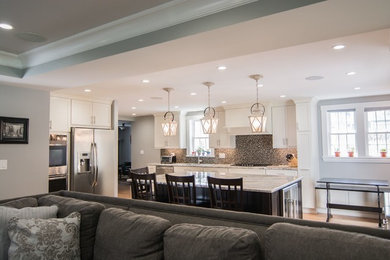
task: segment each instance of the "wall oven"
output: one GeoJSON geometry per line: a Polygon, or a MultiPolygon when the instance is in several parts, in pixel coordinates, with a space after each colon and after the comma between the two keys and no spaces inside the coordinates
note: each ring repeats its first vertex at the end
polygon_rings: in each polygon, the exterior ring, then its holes
{"type": "Polygon", "coordinates": [[[67,155],[68,151],[67,150],[68,136],[65,134],[50,134],[49,149],[49,192],[60,190],[67,190],[67,176],[68,170],[67,155]]]}

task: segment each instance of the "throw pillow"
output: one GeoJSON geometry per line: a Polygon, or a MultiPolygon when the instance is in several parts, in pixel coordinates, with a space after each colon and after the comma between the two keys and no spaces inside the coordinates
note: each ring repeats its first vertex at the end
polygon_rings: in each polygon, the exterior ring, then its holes
{"type": "Polygon", "coordinates": [[[168,260],[173,259],[185,259],[189,260],[208,259],[219,259],[223,260],[238,259],[243,259],[247,260],[254,259],[260,259],[261,250],[260,247],[260,241],[256,233],[248,229],[219,226],[205,226],[197,224],[187,224],[177,224],[168,229],[164,235],[164,259],[168,260]]]}
{"type": "Polygon", "coordinates": [[[163,259],[163,238],[164,232],[172,225],[169,221],[159,217],[148,215],[142,215],[134,213],[130,211],[114,208],[110,208],[104,210],[101,214],[97,228],[94,252],[94,260],[103,260],[107,259],[111,260],[134,259],[163,259]]]}
{"type": "Polygon", "coordinates": [[[28,207],[20,209],[10,208],[12,207],[6,207],[0,206],[0,259],[8,259],[8,250],[10,242],[8,235],[8,224],[9,220],[13,217],[24,218],[53,218],[57,217],[58,206],[42,207],[28,207]]]}
{"type": "Polygon", "coordinates": [[[79,234],[81,217],[79,212],[73,212],[68,217],[60,219],[55,218],[47,219],[21,219],[13,217],[9,222],[8,232],[11,243],[8,254],[9,260],[18,259],[41,259],[45,260],[64,259],[80,259],[79,234]]]}

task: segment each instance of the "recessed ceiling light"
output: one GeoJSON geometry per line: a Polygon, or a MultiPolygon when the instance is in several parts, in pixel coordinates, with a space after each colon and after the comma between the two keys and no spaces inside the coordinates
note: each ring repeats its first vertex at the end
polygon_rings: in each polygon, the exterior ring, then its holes
{"type": "Polygon", "coordinates": [[[360,90],[362,88],[359,87],[355,87],[354,90],[360,90]]]}
{"type": "Polygon", "coordinates": [[[221,65],[216,68],[221,71],[228,69],[227,68],[227,67],[223,65],[221,65]]]}
{"type": "Polygon", "coordinates": [[[9,24],[4,23],[0,23],[0,28],[3,29],[8,30],[12,30],[13,28],[13,26],[9,24]]]}
{"type": "Polygon", "coordinates": [[[178,109],[180,107],[178,106],[174,106],[175,109],[178,109]]]}
{"type": "Polygon", "coordinates": [[[133,107],[130,108],[134,110],[137,108],[133,106],[133,107]]]}
{"type": "Polygon", "coordinates": [[[356,74],[356,72],[352,71],[351,72],[347,72],[346,75],[351,76],[356,74]]]}
{"type": "Polygon", "coordinates": [[[338,45],[334,45],[332,48],[335,50],[340,50],[345,48],[345,45],[339,44],[338,45]]]}
{"type": "Polygon", "coordinates": [[[197,93],[193,92],[191,92],[190,95],[193,96],[197,95],[197,93]]]}
{"type": "Polygon", "coordinates": [[[132,113],[132,116],[136,116],[136,113],[132,113]]]}
{"type": "Polygon", "coordinates": [[[280,98],[285,98],[287,96],[285,95],[280,95],[280,98]]]}
{"type": "Polygon", "coordinates": [[[83,91],[88,93],[92,91],[91,89],[83,89],[85,90],[83,91]]]}
{"type": "Polygon", "coordinates": [[[323,76],[310,76],[305,78],[307,80],[320,80],[324,78],[323,76]]]}
{"type": "Polygon", "coordinates": [[[145,101],[142,99],[137,100],[140,102],[141,102],[145,101]]]}
{"type": "Polygon", "coordinates": [[[144,79],[143,78],[142,83],[146,83],[144,84],[149,83],[150,83],[150,80],[146,79],[144,79]]]}
{"type": "Polygon", "coordinates": [[[226,101],[221,101],[222,104],[226,104],[228,102],[226,101]]]}
{"type": "Polygon", "coordinates": [[[261,87],[265,86],[263,84],[259,83],[258,83],[257,87],[261,88],[261,87]]]}

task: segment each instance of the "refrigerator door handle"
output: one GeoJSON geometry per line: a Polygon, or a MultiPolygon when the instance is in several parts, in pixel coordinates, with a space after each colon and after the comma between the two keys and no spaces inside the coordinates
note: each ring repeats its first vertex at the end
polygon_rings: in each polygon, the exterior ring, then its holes
{"type": "Polygon", "coordinates": [[[94,143],[94,157],[95,155],[94,161],[95,167],[94,165],[95,170],[94,175],[94,187],[97,186],[98,182],[98,160],[97,149],[97,145],[98,144],[94,143]]]}

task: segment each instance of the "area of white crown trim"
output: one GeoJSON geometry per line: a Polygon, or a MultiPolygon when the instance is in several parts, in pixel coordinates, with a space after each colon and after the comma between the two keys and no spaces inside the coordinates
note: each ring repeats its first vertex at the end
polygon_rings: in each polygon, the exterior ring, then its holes
{"type": "Polygon", "coordinates": [[[165,28],[212,14],[239,6],[258,1],[258,0],[175,0],[165,4],[146,10],[80,33],[60,40],[37,48],[19,55],[16,55],[4,52],[0,52],[0,65],[10,66],[17,68],[26,68],[38,65],[59,59],[82,52],[120,41],[165,28]]]}

